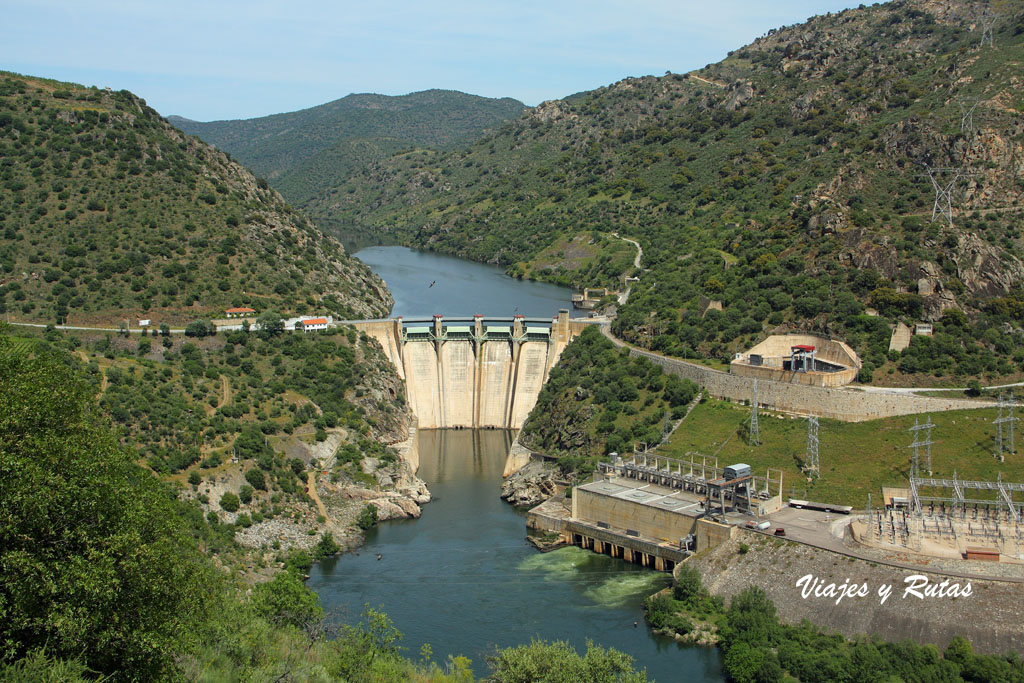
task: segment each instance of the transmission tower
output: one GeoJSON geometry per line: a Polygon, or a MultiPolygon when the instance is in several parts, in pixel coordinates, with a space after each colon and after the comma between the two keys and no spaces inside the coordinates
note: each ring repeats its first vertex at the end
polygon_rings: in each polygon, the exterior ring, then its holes
{"type": "Polygon", "coordinates": [[[815,415],[811,415],[808,420],[808,434],[805,463],[805,472],[809,478],[820,478],[819,456],[818,419],[815,415]]]}
{"type": "Polygon", "coordinates": [[[759,434],[758,411],[758,401],[757,392],[758,384],[755,379],[753,386],[753,394],[751,403],[752,409],[750,421],[748,440],[749,445],[754,446],[760,445],[759,434]]]}
{"type": "Polygon", "coordinates": [[[1012,392],[1008,398],[1001,393],[998,400],[999,416],[993,423],[997,426],[995,457],[1002,462],[1005,458],[1004,452],[1014,455],[1014,423],[1017,419],[1014,415],[1014,402],[1012,392]],[[1006,428],[1004,433],[1004,424],[1006,428]]]}
{"type": "Polygon", "coordinates": [[[915,425],[908,430],[912,432],[914,439],[910,447],[914,449],[912,459],[911,476],[916,477],[920,477],[920,447],[926,447],[925,457],[926,461],[925,465],[928,472],[929,477],[933,475],[931,452],[930,446],[934,443],[931,437],[931,430],[935,425],[930,422],[930,416],[927,416],[925,424],[919,424],[917,418],[915,418],[915,425]],[[926,430],[923,441],[919,436],[922,430],[926,430]]]}
{"type": "Polygon", "coordinates": [[[987,41],[990,47],[994,47],[993,34],[993,29],[999,15],[994,12],[987,5],[979,10],[976,15],[977,22],[981,30],[981,34],[980,47],[984,47],[987,41]]]}
{"type": "Polygon", "coordinates": [[[961,112],[961,122],[960,126],[961,132],[966,135],[973,135],[974,131],[973,114],[981,100],[976,100],[972,105],[968,107],[968,102],[961,100],[958,102],[961,112]]]}
{"type": "Polygon", "coordinates": [[[955,168],[935,168],[927,166],[927,173],[935,191],[935,198],[931,220],[936,222],[936,217],[941,214],[952,228],[953,223],[952,206],[952,191],[963,173],[963,169],[955,168]],[[953,179],[948,179],[951,174],[953,179]]]}

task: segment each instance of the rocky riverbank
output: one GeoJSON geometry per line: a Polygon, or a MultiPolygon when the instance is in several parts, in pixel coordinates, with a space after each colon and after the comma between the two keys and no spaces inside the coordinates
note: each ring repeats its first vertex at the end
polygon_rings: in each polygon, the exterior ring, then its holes
{"type": "Polygon", "coordinates": [[[502,485],[501,498],[518,507],[533,507],[545,501],[558,492],[560,488],[556,481],[559,470],[557,466],[539,459],[532,459],[513,474],[505,479],[502,485]]]}

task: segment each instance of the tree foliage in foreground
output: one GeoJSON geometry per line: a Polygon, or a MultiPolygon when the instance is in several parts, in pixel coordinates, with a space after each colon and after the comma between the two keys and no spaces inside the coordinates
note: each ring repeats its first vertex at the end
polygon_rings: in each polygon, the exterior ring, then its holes
{"type": "Polygon", "coordinates": [[[78,658],[95,671],[151,678],[169,669],[173,655],[193,640],[198,626],[206,617],[216,581],[194,543],[186,537],[171,494],[149,473],[135,465],[117,443],[97,411],[90,386],[77,371],[41,350],[32,355],[15,351],[6,337],[0,337],[0,661],[9,662],[43,646],[52,656],[78,658]]]}
{"type": "Polygon", "coordinates": [[[866,637],[849,640],[842,635],[826,632],[808,622],[790,626],[779,623],[774,605],[762,589],[754,587],[746,589],[734,597],[726,613],[727,626],[723,631],[724,668],[731,680],[741,683],[771,683],[795,678],[805,683],[921,681],[920,682],[1024,683],[1024,662],[1017,653],[1004,656],[974,654],[971,644],[961,637],[954,638],[944,653],[932,644],[920,644],[910,641],[894,643],[866,637]]]}
{"type": "Polygon", "coordinates": [[[489,660],[492,672],[487,680],[493,683],[577,683],[583,681],[594,683],[642,683],[647,681],[646,672],[634,670],[632,657],[612,649],[606,649],[588,642],[586,653],[581,657],[572,646],[562,640],[551,643],[535,640],[529,644],[503,650],[489,660]]]}

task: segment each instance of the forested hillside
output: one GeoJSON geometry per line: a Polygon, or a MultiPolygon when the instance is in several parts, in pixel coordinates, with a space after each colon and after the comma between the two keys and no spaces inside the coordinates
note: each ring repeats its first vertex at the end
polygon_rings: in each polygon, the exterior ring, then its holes
{"type": "Polygon", "coordinates": [[[995,3],[992,39],[982,44],[981,2],[906,0],[827,15],[776,31],[694,73],[637,78],[541,105],[464,150],[407,152],[366,170],[316,204],[331,225],[352,225],[399,241],[504,265],[512,272],[583,286],[613,283],[620,274],[590,258],[544,269],[535,262],[574,237],[595,243],[612,230],[641,241],[645,271],[614,326],[629,341],[674,355],[725,358],[772,332],[798,329],[843,336],[866,358],[864,381],[880,368],[916,382],[948,375],[1015,376],[1024,362],[1021,225],[1024,187],[1024,5],[1018,0],[995,3]],[[935,322],[935,337],[916,337],[904,355],[887,353],[891,323],[935,322]],[[940,187],[950,189],[952,220],[932,215],[935,195],[929,169],[940,187]],[[702,315],[706,300],[721,300],[724,309],[702,315]]]}
{"type": "MultiPolygon", "coordinates": [[[[273,681],[474,681],[470,660],[462,656],[435,663],[425,648],[415,662],[405,657],[400,633],[386,615],[367,606],[361,616],[344,615],[346,624],[329,626],[317,595],[301,583],[310,558],[273,565],[274,579],[252,586],[229,579],[221,552],[233,545],[225,525],[204,517],[196,501],[175,501],[173,489],[133,463],[132,439],[122,444],[92,397],[96,389],[61,346],[10,339],[0,325],[0,568],[0,680],[5,681],[273,681]]],[[[496,653],[491,667],[498,680],[521,680],[531,672],[557,671],[573,680],[647,680],[642,674],[632,675],[632,659],[613,650],[591,647],[583,658],[567,645],[537,642],[496,653]]],[[[320,556],[337,548],[326,539],[316,546],[320,556]]]]}
{"type": "Polygon", "coordinates": [[[220,313],[227,307],[242,305],[285,312],[331,312],[344,317],[376,316],[389,310],[390,296],[379,279],[283,201],[278,193],[223,154],[173,128],[143,101],[127,91],[115,92],[0,72],[0,310],[13,320],[83,324],[116,322],[142,317],[175,324],[220,313]]]}
{"type": "Polygon", "coordinates": [[[398,151],[414,148],[441,148],[469,143],[486,131],[520,115],[527,107],[513,98],[493,99],[447,90],[428,90],[401,96],[353,94],[331,102],[304,110],[245,120],[199,122],[179,117],[170,117],[171,123],[232,155],[258,175],[264,177],[294,205],[311,210],[309,215],[317,220],[328,215],[317,204],[325,194],[345,182],[349,176],[373,162],[390,157],[398,151]]]}

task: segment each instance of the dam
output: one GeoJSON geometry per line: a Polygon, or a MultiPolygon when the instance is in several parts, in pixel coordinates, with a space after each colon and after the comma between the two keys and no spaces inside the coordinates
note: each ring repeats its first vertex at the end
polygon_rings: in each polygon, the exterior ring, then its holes
{"type": "Polygon", "coordinates": [[[430,319],[406,320],[402,318],[355,323],[355,327],[378,341],[404,383],[409,404],[421,429],[460,428],[520,428],[534,406],[551,369],[568,343],[590,322],[570,319],[567,309],[563,309],[553,319],[513,316],[510,320],[476,315],[471,318],[449,318],[437,314],[430,319]]]}

